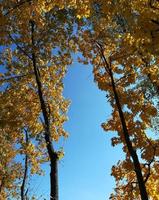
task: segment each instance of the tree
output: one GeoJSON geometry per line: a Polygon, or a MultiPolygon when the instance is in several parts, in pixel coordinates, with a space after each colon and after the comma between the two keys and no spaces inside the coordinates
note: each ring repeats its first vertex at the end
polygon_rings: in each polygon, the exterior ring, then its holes
{"type": "MultiPolygon", "coordinates": [[[[152,126],[152,118],[157,116],[157,112],[154,99],[146,98],[144,90],[148,91],[144,80],[149,80],[153,89],[158,92],[158,67],[157,52],[158,48],[157,44],[158,24],[157,18],[158,14],[158,1],[112,1],[108,0],[106,5],[104,0],[96,1],[52,1],[43,0],[5,1],[0,2],[1,17],[0,24],[1,33],[0,37],[1,51],[1,59],[0,63],[3,68],[0,80],[2,86],[1,93],[3,108],[3,112],[1,116],[1,123],[2,137],[6,145],[11,142],[8,153],[14,150],[15,154],[11,155],[11,160],[4,162],[11,163],[15,156],[19,153],[26,155],[26,163],[30,162],[32,174],[40,171],[40,163],[50,161],[51,170],[50,177],[50,184],[51,188],[50,199],[58,200],[58,159],[63,152],[56,150],[53,142],[58,141],[61,136],[67,137],[67,133],[63,128],[63,124],[67,119],[66,114],[69,103],[62,95],[63,89],[63,79],[67,70],[67,66],[71,63],[71,51],[76,49],[76,41],[79,45],[79,51],[83,53],[84,63],[92,62],[93,67],[94,79],[100,89],[106,91],[108,98],[113,110],[112,117],[107,123],[103,123],[102,126],[105,131],[116,131],[119,136],[112,138],[112,145],[122,144],[125,155],[125,160],[120,162],[112,168],[112,173],[115,177],[117,182],[116,193],[110,197],[116,199],[128,199],[131,191],[131,198],[140,198],[145,200],[149,197],[158,199],[156,186],[158,182],[156,179],[158,173],[157,169],[158,165],[157,159],[158,155],[158,141],[150,137],[146,130],[152,126]],[[79,22],[78,35],[73,36],[75,16],[77,17],[76,22],[79,22]],[[26,129],[29,135],[30,141],[26,141],[24,135],[26,129]],[[156,184],[154,188],[150,187],[152,181],[156,184]],[[15,148],[14,144],[20,145],[20,149],[15,148]],[[5,134],[8,135],[6,141],[5,134]],[[11,133],[14,137],[10,137],[11,133]]],[[[23,199],[24,193],[25,178],[26,171],[24,171],[24,176],[21,189],[21,196],[23,199]]],[[[16,175],[12,180],[13,183],[17,177],[16,175]]]]}
{"type": "MultiPolygon", "coordinates": [[[[66,114],[69,103],[62,95],[63,89],[63,78],[67,70],[67,67],[71,62],[69,43],[69,36],[72,31],[72,22],[67,24],[65,18],[69,17],[67,10],[59,10],[52,6],[50,12],[44,13],[44,9],[39,2],[33,1],[23,1],[17,4],[13,2],[9,3],[5,1],[1,3],[2,9],[2,14],[6,20],[6,25],[5,35],[2,35],[1,40],[1,48],[3,48],[1,55],[1,63],[4,67],[4,71],[2,71],[1,78],[2,91],[1,95],[4,99],[3,103],[5,107],[15,112],[8,112],[8,119],[3,124],[5,127],[10,126],[9,122],[13,121],[17,121],[14,129],[19,130],[15,136],[15,141],[22,146],[21,152],[27,155],[30,163],[32,164],[32,173],[37,173],[39,170],[39,164],[49,159],[51,168],[50,177],[50,187],[51,185],[50,199],[58,199],[58,159],[64,153],[54,149],[53,142],[57,142],[60,136],[67,137],[67,133],[63,128],[63,124],[67,119],[66,114]],[[26,127],[30,135],[31,140],[26,144],[23,134],[26,127]],[[4,36],[7,42],[3,44],[3,38],[4,36]],[[19,134],[20,136],[19,142],[17,139],[19,134]]],[[[8,134],[12,134],[13,129],[11,127],[8,134]]],[[[8,110],[4,108],[4,116],[8,110]]],[[[24,183],[23,185],[22,193],[24,193],[24,183]]]]}
{"type": "MultiPolygon", "coordinates": [[[[117,131],[118,137],[112,138],[112,145],[121,144],[123,145],[123,151],[125,152],[126,156],[125,160],[112,168],[112,175],[115,176],[117,183],[116,194],[111,196],[112,199],[130,199],[130,190],[132,194],[131,198],[143,199],[148,199],[148,195],[152,198],[157,198],[157,194],[149,187],[151,182],[154,177],[153,173],[158,174],[158,172],[154,169],[157,163],[158,151],[158,140],[155,140],[147,134],[147,129],[152,126],[151,119],[158,114],[152,99],[145,99],[142,87],[137,87],[141,80],[140,79],[143,73],[152,69],[159,69],[154,67],[156,63],[152,61],[152,56],[150,56],[148,61],[150,68],[147,69],[143,59],[144,57],[136,46],[138,41],[127,31],[123,27],[129,23],[123,21],[117,12],[116,4],[110,1],[110,7],[105,5],[101,0],[99,4],[95,4],[94,11],[94,15],[88,19],[88,23],[85,22],[84,27],[88,24],[89,29],[84,31],[83,27],[79,27],[81,30],[81,39],[79,42],[79,48],[83,53],[84,63],[90,62],[93,66],[93,70],[95,82],[97,82],[99,89],[106,91],[108,99],[112,107],[112,118],[107,123],[103,123],[102,126],[105,131],[117,131]],[[147,150],[151,145],[151,151],[147,150]]],[[[125,4],[123,2],[121,12],[127,12],[124,8],[125,4]]],[[[158,74],[153,72],[155,75],[154,80],[157,81],[158,74]]],[[[147,58],[149,53],[143,55],[145,55],[147,58]]]]}
{"type": "MultiPolygon", "coordinates": [[[[1,14],[1,22],[0,20],[1,33],[0,42],[2,51],[1,56],[1,65],[4,66],[5,71],[2,70],[1,79],[2,88],[3,88],[2,96],[6,97],[5,101],[11,108],[15,107],[18,123],[16,128],[21,130],[21,134],[22,136],[26,127],[32,139],[38,141],[38,145],[33,144],[31,141],[26,145],[22,137],[19,142],[24,152],[29,157],[32,164],[36,169],[35,172],[39,169],[37,158],[43,155],[49,158],[51,166],[51,172],[50,176],[51,180],[51,187],[50,198],[58,199],[57,167],[58,159],[64,153],[55,150],[52,142],[57,140],[62,136],[67,137],[67,133],[63,129],[63,124],[66,120],[66,114],[69,101],[64,99],[62,95],[63,87],[63,78],[67,70],[67,65],[71,63],[71,58],[70,54],[72,43],[69,44],[69,37],[71,36],[73,29],[73,18],[69,17],[69,12],[75,11],[77,18],[88,16],[90,11],[89,6],[89,1],[79,1],[78,3],[75,1],[57,1],[53,0],[49,1],[45,0],[30,0],[18,1],[14,0],[10,1],[4,1],[0,2],[1,14]],[[43,150],[46,147],[48,155],[43,150]],[[42,154],[38,154],[42,150],[42,154]],[[45,146],[43,144],[45,140],[45,146]]],[[[12,121],[10,117],[9,121],[12,121]]],[[[6,125],[8,121],[5,121],[6,125]]]]}

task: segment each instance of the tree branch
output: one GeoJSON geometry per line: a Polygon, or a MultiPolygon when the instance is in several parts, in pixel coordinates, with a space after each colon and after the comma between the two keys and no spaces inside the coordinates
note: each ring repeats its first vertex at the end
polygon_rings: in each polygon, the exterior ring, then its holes
{"type": "MultiPolygon", "coordinates": [[[[152,0],[150,0],[149,3],[150,8],[157,10],[159,10],[159,8],[155,7],[154,5],[154,1],[152,0]]],[[[159,0],[155,0],[157,1],[159,0]]]]}
{"type": "MultiPolygon", "coordinates": [[[[154,151],[152,159],[147,163],[144,164],[145,168],[147,165],[148,169],[148,172],[144,181],[145,184],[148,180],[151,174],[151,165],[154,161],[155,160],[156,146],[152,146],[152,147],[154,151]]],[[[152,143],[150,141],[148,142],[152,143]]],[[[153,144],[151,144],[151,145],[152,145],[153,144]]]]}
{"type": "Polygon", "coordinates": [[[111,68],[111,59],[109,63],[107,61],[104,54],[103,49],[101,44],[98,44],[99,48],[101,52],[101,56],[103,56],[103,59],[105,63],[105,69],[108,72],[111,79],[111,83],[113,92],[116,105],[118,110],[120,121],[122,126],[123,134],[128,151],[133,161],[134,169],[134,170],[136,174],[137,179],[140,191],[140,195],[142,200],[148,200],[148,195],[146,189],[146,187],[144,181],[140,164],[138,156],[135,149],[133,147],[132,142],[130,138],[128,129],[126,124],[125,117],[123,112],[121,103],[119,98],[118,91],[117,91],[114,79],[113,72],[111,68]]]}
{"type": "Polygon", "coordinates": [[[24,49],[18,45],[16,41],[11,35],[10,33],[9,36],[13,43],[15,43],[15,44],[20,51],[31,60],[32,60],[32,57],[28,55],[24,49]]]}
{"type": "Polygon", "coordinates": [[[32,0],[23,0],[25,1],[20,1],[20,3],[15,5],[7,11],[4,15],[5,16],[9,15],[10,13],[11,12],[18,8],[21,8],[19,7],[23,6],[23,4],[27,3],[31,3],[32,0]]]}
{"type": "Polygon", "coordinates": [[[6,81],[14,79],[20,79],[29,75],[33,74],[33,72],[30,73],[26,74],[24,74],[15,76],[3,77],[5,78],[1,77],[3,78],[0,77],[0,81],[6,81]]]}

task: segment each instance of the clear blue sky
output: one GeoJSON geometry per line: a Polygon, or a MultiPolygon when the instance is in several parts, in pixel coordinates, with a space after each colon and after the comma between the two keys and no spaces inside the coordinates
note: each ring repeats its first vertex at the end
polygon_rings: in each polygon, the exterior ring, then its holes
{"type": "MultiPolygon", "coordinates": [[[[114,184],[114,178],[110,176],[111,170],[111,166],[117,162],[118,160],[122,158],[122,153],[119,147],[112,148],[110,139],[113,134],[111,133],[105,133],[100,126],[111,114],[111,108],[107,102],[105,95],[105,93],[99,90],[93,81],[92,72],[92,68],[75,62],[69,69],[68,73],[65,79],[65,88],[64,95],[72,101],[69,111],[69,120],[65,125],[65,129],[69,132],[70,136],[65,142],[64,146],[65,156],[59,165],[59,200],[108,200],[110,194],[113,190],[114,184]]],[[[46,177],[34,177],[32,181],[33,185],[31,191],[36,194],[39,195],[39,200],[45,198],[49,200],[49,168],[45,163],[46,177]],[[40,197],[42,193],[43,198],[40,197]]]]}

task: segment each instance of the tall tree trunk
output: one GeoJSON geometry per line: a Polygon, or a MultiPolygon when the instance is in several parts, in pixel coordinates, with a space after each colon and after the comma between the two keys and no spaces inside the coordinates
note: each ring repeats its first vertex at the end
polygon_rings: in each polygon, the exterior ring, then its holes
{"type": "MultiPolygon", "coordinates": [[[[25,164],[24,168],[25,166],[24,170],[24,174],[22,183],[21,188],[21,200],[25,200],[26,199],[25,196],[26,198],[25,188],[27,176],[28,168],[28,156],[26,153],[25,158],[25,164]]],[[[27,130],[23,130],[25,131],[26,146],[28,144],[29,140],[27,130]]]]}
{"type": "Polygon", "coordinates": [[[47,109],[47,108],[43,95],[42,86],[40,78],[40,73],[37,66],[36,60],[36,56],[34,51],[35,43],[34,35],[35,27],[35,23],[34,21],[30,21],[31,27],[31,32],[32,50],[32,64],[33,62],[34,73],[37,85],[39,99],[40,101],[41,110],[43,115],[45,128],[45,132],[44,137],[45,135],[45,140],[49,158],[50,160],[50,169],[51,167],[50,176],[50,196],[50,200],[58,200],[58,158],[57,154],[54,149],[53,146],[51,138],[50,128],[49,115],[47,109]]]}
{"type": "Polygon", "coordinates": [[[99,48],[101,55],[101,56],[103,60],[105,65],[104,66],[106,71],[109,75],[111,79],[111,84],[113,91],[115,100],[119,114],[120,119],[123,131],[123,133],[127,148],[130,155],[133,161],[134,169],[134,170],[136,174],[137,179],[139,187],[141,199],[144,200],[148,200],[148,196],[146,188],[144,179],[143,177],[141,168],[140,163],[138,157],[138,156],[132,145],[132,143],[130,139],[129,134],[126,123],[123,111],[122,112],[122,107],[120,103],[119,97],[117,92],[114,79],[113,74],[111,67],[111,59],[109,64],[104,54],[103,48],[101,44],[97,42],[97,47],[99,48]]]}
{"type": "Polygon", "coordinates": [[[116,88],[114,80],[113,74],[110,67],[109,68],[109,74],[111,78],[111,82],[113,90],[115,100],[118,110],[122,126],[124,138],[128,149],[128,151],[130,154],[130,155],[132,158],[134,166],[134,168],[136,175],[139,187],[141,198],[143,200],[148,200],[148,195],[146,189],[145,183],[143,177],[141,168],[140,163],[138,157],[138,156],[132,145],[132,143],[129,136],[128,130],[126,124],[125,118],[122,109],[119,98],[116,88]]]}

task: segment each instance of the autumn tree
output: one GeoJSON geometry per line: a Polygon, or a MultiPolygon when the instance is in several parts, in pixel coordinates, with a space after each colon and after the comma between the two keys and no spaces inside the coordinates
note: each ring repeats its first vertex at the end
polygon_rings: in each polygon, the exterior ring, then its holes
{"type": "Polygon", "coordinates": [[[141,84],[141,77],[143,76],[150,77],[153,72],[154,75],[153,82],[157,83],[158,79],[158,72],[157,61],[150,52],[145,53],[140,51],[137,45],[141,42],[132,36],[132,34],[126,28],[131,25],[131,19],[127,22],[123,17],[122,12],[127,13],[127,9],[126,2],[128,1],[123,1],[121,5],[116,2],[109,1],[107,5],[102,1],[93,3],[94,15],[87,20],[83,22],[83,26],[79,25],[80,32],[79,51],[83,51],[83,59],[79,59],[85,63],[90,62],[93,66],[94,80],[97,82],[99,89],[106,91],[108,99],[113,109],[111,119],[101,125],[105,131],[115,131],[119,136],[112,138],[112,145],[122,144],[125,155],[125,160],[118,162],[117,166],[113,166],[112,171],[112,175],[116,178],[117,185],[115,194],[111,196],[111,199],[140,199],[144,200],[149,198],[156,199],[159,197],[156,189],[158,184],[156,177],[159,172],[155,169],[158,165],[157,156],[158,158],[158,140],[156,140],[147,133],[147,130],[152,127],[152,118],[158,114],[153,99],[146,99],[141,84]],[[154,179],[155,186],[150,186],[154,179]],[[145,63],[144,58],[148,58],[145,63]]]}
{"type": "MultiPolygon", "coordinates": [[[[26,160],[30,162],[32,166],[32,171],[36,173],[39,169],[39,163],[49,159],[51,167],[50,180],[51,191],[50,196],[51,199],[58,199],[58,186],[57,163],[63,152],[54,149],[53,142],[57,141],[62,136],[67,137],[67,133],[63,128],[63,124],[67,119],[66,114],[69,101],[64,99],[62,95],[63,89],[63,79],[67,70],[67,65],[71,63],[71,57],[70,52],[74,46],[69,40],[71,36],[74,19],[70,17],[69,12],[73,12],[73,16],[81,17],[82,16],[86,17],[90,14],[89,1],[64,1],[30,0],[18,1],[14,0],[10,1],[0,1],[0,14],[1,18],[0,25],[1,32],[0,41],[2,51],[1,56],[1,65],[3,68],[0,79],[3,90],[1,94],[5,100],[5,107],[10,107],[10,109],[15,111],[16,118],[13,120],[13,111],[9,111],[9,119],[2,123],[4,127],[10,126],[11,133],[13,128],[7,123],[10,121],[18,121],[16,128],[18,130],[14,140],[21,146],[20,152],[26,155],[26,160]],[[25,129],[27,129],[31,139],[27,144],[23,136],[25,129]],[[17,135],[21,135],[20,139],[17,141],[17,135]],[[47,155],[45,150],[47,150],[47,155]]],[[[23,196],[26,170],[25,172],[21,190],[21,196],[23,196]]]]}
{"type": "MultiPolygon", "coordinates": [[[[38,173],[41,163],[49,159],[51,168],[50,179],[51,190],[50,195],[50,199],[58,199],[58,178],[57,173],[58,157],[63,153],[54,148],[53,142],[58,141],[61,136],[67,137],[67,134],[63,128],[63,123],[67,120],[66,114],[69,103],[62,95],[63,89],[63,79],[67,70],[67,66],[71,63],[71,51],[77,48],[76,41],[79,46],[79,51],[83,53],[84,63],[92,62],[93,67],[94,79],[100,89],[105,91],[112,108],[112,118],[107,122],[102,124],[103,129],[107,131],[111,130],[116,132],[119,136],[112,138],[112,145],[122,144],[125,155],[125,160],[120,162],[112,168],[112,174],[116,179],[117,185],[115,194],[110,197],[113,199],[119,199],[140,198],[145,200],[149,197],[157,200],[158,166],[157,158],[158,156],[158,141],[150,137],[146,130],[152,127],[151,119],[157,115],[155,107],[155,102],[150,98],[146,98],[144,90],[148,88],[144,82],[148,79],[154,90],[158,92],[158,61],[157,57],[158,49],[157,43],[158,25],[157,17],[158,11],[158,1],[127,1],[123,0],[119,1],[114,1],[108,0],[106,4],[103,0],[95,1],[91,0],[85,1],[58,1],[53,0],[49,1],[45,0],[5,1],[0,2],[1,12],[0,14],[1,18],[0,25],[1,33],[0,37],[1,53],[1,59],[0,63],[3,68],[0,79],[2,87],[1,97],[4,100],[0,103],[4,104],[3,115],[1,115],[1,130],[10,136],[13,131],[12,126],[13,121],[16,132],[13,139],[11,136],[12,144],[8,153],[14,148],[14,144],[20,144],[21,149],[19,153],[26,155],[32,167],[32,173],[38,173]],[[72,37],[74,31],[73,27],[75,16],[79,25],[78,34],[72,37]],[[27,143],[23,134],[27,128],[31,140],[27,143]],[[155,182],[155,187],[151,187],[151,182],[155,182]],[[5,114],[8,117],[4,120],[5,114]]],[[[17,153],[10,156],[14,158],[17,153]]]]}
{"type": "MultiPolygon", "coordinates": [[[[20,145],[19,153],[27,155],[27,159],[31,164],[31,169],[32,173],[37,173],[40,169],[40,163],[49,160],[51,168],[50,177],[50,184],[51,188],[50,195],[50,199],[58,199],[58,160],[64,152],[55,149],[52,143],[58,141],[60,136],[67,137],[67,133],[63,128],[63,124],[67,119],[66,114],[69,103],[62,95],[63,91],[63,78],[71,61],[69,42],[69,37],[72,31],[72,21],[66,21],[69,16],[67,9],[59,10],[63,8],[63,4],[58,5],[52,1],[49,5],[44,1],[22,1],[18,2],[14,1],[1,1],[1,14],[4,20],[1,22],[2,34],[0,39],[2,51],[1,56],[1,65],[4,69],[1,74],[0,78],[2,91],[1,94],[4,106],[1,127],[8,135],[13,134],[13,128],[11,122],[15,124],[16,133],[14,136],[15,143],[20,145]],[[25,141],[24,132],[26,128],[29,132],[31,140],[28,142],[25,141]],[[8,118],[4,121],[3,118],[6,113],[8,118]]],[[[21,187],[21,194],[22,200],[24,195],[24,181],[21,187]]],[[[23,182],[27,173],[25,170],[23,182]]],[[[9,153],[14,152],[8,148],[9,153]]]]}

